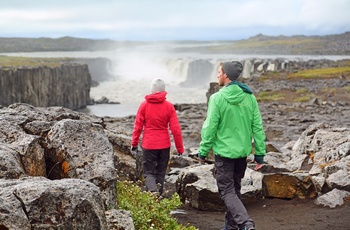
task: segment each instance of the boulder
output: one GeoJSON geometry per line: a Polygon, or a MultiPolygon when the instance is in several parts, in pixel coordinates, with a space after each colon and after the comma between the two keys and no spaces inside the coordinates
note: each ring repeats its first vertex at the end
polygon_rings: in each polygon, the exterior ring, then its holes
{"type": "Polygon", "coordinates": [[[9,179],[0,179],[0,198],[1,204],[0,221],[2,229],[60,229],[107,229],[106,220],[103,201],[100,189],[92,183],[78,179],[65,179],[53,181],[42,177],[26,177],[17,180],[9,179]]]}
{"type": "Polygon", "coordinates": [[[337,189],[333,189],[333,190],[325,194],[320,196],[315,200],[315,204],[325,206],[327,206],[331,208],[335,208],[336,206],[340,206],[344,204],[345,200],[349,200],[350,198],[350,192],[337,189]]]}
{"type": "Polygon", "coordinates": [[[279,174],[268,174],[263,176],[262,183],[262,195],[266,197],[271,197],[287,199],[297,198],[301,199],[310,198],[315,198],[317,194],[316,195],[316,190],[314,185],[308,173],[300,173],[294,174],[284,173],[279,174]]]}

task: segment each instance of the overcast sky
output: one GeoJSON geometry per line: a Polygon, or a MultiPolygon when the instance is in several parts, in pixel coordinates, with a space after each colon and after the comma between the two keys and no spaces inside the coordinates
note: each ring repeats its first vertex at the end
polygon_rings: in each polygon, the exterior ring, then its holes
{"type": "Polygon", "coordinates": [[[129,40],[234,40],[245,39],[260,33],[273,36],[282,35],[288,36],[295,35],[319,35],[338,34],[350,31],[350,0],[171,0],[38,0],[9,0],[0,2],[0,37],[47,37],[56,38],[64,36],[98,39],[129,40]]]}

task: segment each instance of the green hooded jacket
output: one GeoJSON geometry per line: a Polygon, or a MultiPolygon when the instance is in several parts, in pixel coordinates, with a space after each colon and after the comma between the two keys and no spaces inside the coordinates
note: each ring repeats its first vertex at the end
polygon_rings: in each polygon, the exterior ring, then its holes
{"type": "Polygon", "coordinates": [[[244,92],[240,86],[236,84],[229,84],[221,89],[209,98],[207,116],[201,130],[202,139],[199,150],[199,155],[206,157],[211,149],[212,148],[215,155],[232,159],[235,159],[245,157],[252,153],[252,141],[254,137],[255,151],[255,155],[266,155],[265,136],[263,128],[261,116],[257,101],[254,95],[249,93],[244,92]]]}

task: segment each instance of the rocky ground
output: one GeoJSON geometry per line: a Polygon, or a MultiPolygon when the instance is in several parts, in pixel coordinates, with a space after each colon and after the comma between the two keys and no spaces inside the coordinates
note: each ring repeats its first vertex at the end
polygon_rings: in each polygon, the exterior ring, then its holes
{"type": "MultiPolygon", "coordinates": [[[[345,93],[341,91],[342,87],[350,85],[347,79],[335,79],[317,80],[281,81],[271,81],[259,82],[255,81],[245,82],[249,85],[257,92],[268,89],[273,89],[279,92],[283,92],[288,95],[285,99],[272,102],[261,102],[259,103],[266,133],[268,141],[280,147],[288,143],[293,143],[307,127],[314,123],[324,122],[329,124],[334,127],[350,127],[350,93],[345,93]],[[315,95],[308,101],[302,103],[293,101],[300,96],[296,92],[299,88],[306,88],[315,95]],[[331,91],[325,89],[333,88],[331,91]]],[[[292,230],[306,229],[311,230],[316,229],[320,230],[333,229],[349,229],[350,223],[350,201],[347,201],[343,206],[332,209],[328,207],[321,207],[316,205],[313,200],[303,200],[297,199],[287,200],[273,198],[275,199],[261,199],[251,203],[244,202],[249,213],[256,223],[256,229],[263,230],[275,229],[292,230]]],[[[182,224],[188,223],[200,229],[207,230],[222,229],[225,214],[220,212],[206,212],[184,207],[185,214],[180,213],[175,215],[182,224]]],[[[191,133],[191,137],[196,136],[191,133]]]]}
{"type": "MultiPolygon", "coordinates": [[[[293,144],[307,127],[315,123],[326,123],[333,127],[350,127],[350,92],[344,92],[344,87],[350,87],[349,79],[332,78],[321,80],[305,80],[301,79],[292,81],[278,80],[258,81],[254,80],[246,82],[257,94],[265,89],[270,89],[280,93],[285,93],[286,97],[282,100],[270,101],[260,101],[259,104],[268,141],[278,148],[288,144],[293,144]],[[309,100],[302,102],[295,102],[301,95],[295,92],[304,87],[312,94],[309,100]]],[[[249,203],[245,202],[248,211],[256,223],[256,228],[260,230],[266,230],[274,228],[287,230],[308,229],[349,229],[350,223],[350,201],[346,202],[343,206],[332,209],[328,207],[321,207],[314,204],[313,200],[302,200],[298,199],[286,200],[276,199],[261,199],[249,203]]],[[[186,149],[190,151],[198,147],[200,140],[200,130],[206,115],[206,104],[176,104],[181,125],[186,149]]],[[[218,212],[207,212],[195,210],[184,206],[175,216],[181,224],[189,224],[204,230],[221,229],[224,221],[224,213],[218,212]]],[[[132,130],[134,116],[123,118],[117,118],[122,120],[126,134],[132,130]]],[[[109,125],[108,118],[104,120],[109,125]]]]}
{"type": "MultiPolygon", "coordinates": [[[[312,200],[303,200],[297,199],[287,200],[274,198],[274,199],[257,200],[256,202],[244,203],[251,217],[255,222],[257,230],[283,229],[284,230],[319,230],[342,229],[349,229],[350,223],[349,217],[350,215],[350,203],[349,201],[342,206],[331,209],[328,207],[321,207],[314,204],[312,200]]],[[[223,228],[225,212],[207,212],[184,208],[183,213],[179,213],[174,216],[184,225],[188,224],[196,227],[202,230],[218,230],[223,228]]]]}

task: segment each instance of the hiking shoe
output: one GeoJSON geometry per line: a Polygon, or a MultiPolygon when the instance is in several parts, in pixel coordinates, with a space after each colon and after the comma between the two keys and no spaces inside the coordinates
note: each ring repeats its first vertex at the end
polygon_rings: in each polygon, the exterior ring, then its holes
{"type": "Polygon", "coordinates": [[[245,227],[241,227],[240,230],[255,230],[255,227],[251,226],[252,227],[243,226],[245,227]]]}

